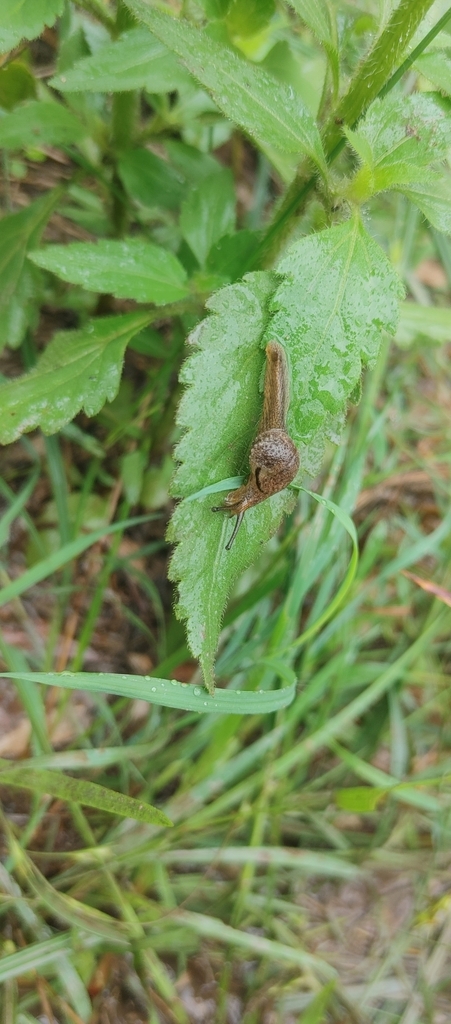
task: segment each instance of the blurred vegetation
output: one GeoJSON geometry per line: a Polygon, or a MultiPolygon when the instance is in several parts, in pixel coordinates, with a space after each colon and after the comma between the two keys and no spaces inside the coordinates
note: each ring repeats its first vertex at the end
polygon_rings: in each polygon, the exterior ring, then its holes
{"type": "MultiPolygon", "coordinates": [[[[0,319],[1,542],[0,650],[5,677],[0,684],[1,859],[1,1021],[217,1024],[447,1024],[451,1013],[449,816],[451,803],[450,644],[451,259],[448,120],[451,89],[451,8],[441,2],[341,2],[194,0],[173,7],[169,29],[167,5],[89,0],[5,0],[0,17],[1,280],[0,319]],[[398,328],[382,333],[379,356],[355,383],[346,421],[337,413],[295,503],[290,495],[280,530],[281,504],[255,535],[256,554],[239,564],[224,617],[215,668],[219,714],[210,711],[202,676],[174,607],[167,524],[173,508],[174,447],[186,436],[177,418],[189,332],[196,330],[210,298],[233,320],[237,283],[249,269],[271,282],[277,260],[325,232],[341,230],[356,208],[389,273],[405,287],[398,328]],[[387,109],[390,130],[406,110],[404,182],[375,157],[387,109]],[[252,123],[252,105],[264,87],[274,103],[252,123]],[[228,92],[226,76],[240,67],[250,89],[228,92]],[[211,57],[226,51],[217,79],[201,83],[211,57]],[[351,544],[357,529],[359,564],[351,544]]],[[[211,497],[192,503],[183,542],[203,575],[198,546],[208,527],[211,497]]],[[[198,424],[221,430],[220,399],[200,374],[212,402],[198,424]]],[[[193,450],[188,468],[200,476],[181,497],[213,483],[193,450]]],[[[224,333],[223,379],[235,373],[224,333]]],[[[249,345],[258,320],[256,305],[241,342],[249,345]]],[[[195,611],[198,593],[188,572],[187,587],[195,611]]],[[[390,324],[388,289],[380,322],[390,324]]]]}

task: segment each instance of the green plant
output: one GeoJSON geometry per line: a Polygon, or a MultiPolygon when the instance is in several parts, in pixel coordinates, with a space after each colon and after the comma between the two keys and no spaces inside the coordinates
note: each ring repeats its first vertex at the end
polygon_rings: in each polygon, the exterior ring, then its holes
{"type": "MultiPolygon", "coordinates": [[[[75,8],[66,8],[60,24],[61,45],[55,73],[46,86],[35,82],[21,52],[1,69],[4,116],[0,122],[0,142],[7,170],[17,153],[58,145],[71,159],[71,176],[62,187],[2,220],[2,341],[27,347],[44,287],[59,279],[61,300],[83,310],[79,329],[56,334],[24,376],[0,384],[1,440],[7,444],[35,426],[50,434],[64,427],[80,410],[92,417],[117,394],[125,348],[152,324],[171,319],[185,329],[198,322],[190,341],[196,351],[183,364],[180,376],[186,387],[177,416],[183,434],[177,445],[173,494],[179,499],[168,534],[176,546],[170,572],[179,587],[178,613],[186,622],[190,649],[201,663],[207,688],[214,693],[214,660],[226,601],[237,581],[293,507],[293,496],[285,490],[249,511],[232,550],[224,551],[228,520],[211,513],[211,494],[230,488],[233,475],[246,472],[247,456],[261,408],[261,384],[265,344],[274,338],[286,349],[292,373],[288,429],[301,454],[301,473],[314,477],[320,470],[326,445],[340,439],[348,403],[359,399],[362,367],[375,365],[383,331],[394,334],[404,287],[364,218],[371,216],[373,196],[401,193],[440,231],[451,231],[449,176],[444,162],[451,139],[449,100],[429,90],[405,94],[402,75],[446,26],[450,10],[428,30],[421,27],[432,0],[402,0],[370,46],[352,30],[352,17],[340,35],[332,6],[303,4],[249,9],[244,0],[218,5],[198,2],[185,18],[141,0],[128,0],[113,12],[98,3],[79,3],[98,18],[96,43],[75,8]],[[232,174],[208,153],[213,141],[230,139],[236,125],[290,185],[268,220],[237,228],[232,174]],[[269,53],[271,39],[282,38],[286,54],[292,54],[302,23],[311,31],[312,44],[325,54],[318,97],[288,69],[283,80],[257,60],[259,32],[269,53]],[[47,221],[55,208],[96,230],[98,240],[37,248],[47,221]],[[90,292],[134,303],[132,310],[121,312],[106,298],[110,316],[98,316],[90,292]],[[88,174],[96,183],[96,203],[90,208],[84,182],[88,174]]],[[[1,16],[5,49],[32,37],[63,13],[59,4],[5,9],[1,16]]],[[[290,673],[293,654],[282,645],[277,660],[290,673]]]]}

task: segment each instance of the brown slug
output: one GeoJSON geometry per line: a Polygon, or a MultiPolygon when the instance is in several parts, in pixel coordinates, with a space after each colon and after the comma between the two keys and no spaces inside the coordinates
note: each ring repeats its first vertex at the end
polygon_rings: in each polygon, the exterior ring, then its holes
{"type": "Polygon", "coordinates": [[[285,352],[281,345],[275,341],[270,341],[266,347],[266,366],[263,411],[257,430],[257,435],[252,445],[249,456],[250,474],[247,482],[228,494],[222,506],[213,507],[212,511],[224,511],[237,518],[232,534],[226,546],[226,550],[230,550],[244,516],[245,511],[288,486],[295,477],[299,469],[299,454],[294,443],[286,431],[286,417],[289,401],[288,373],[285,352]]]}

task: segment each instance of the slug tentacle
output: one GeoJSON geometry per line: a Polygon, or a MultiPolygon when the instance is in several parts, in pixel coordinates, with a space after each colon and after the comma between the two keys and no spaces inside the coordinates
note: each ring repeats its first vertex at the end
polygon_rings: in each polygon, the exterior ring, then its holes
{"type": "Polygon", "coordinates": [[[266,347],[266,367],[263,409],[255,440],[252,445],[249,456],[250,474],[247,482],[228,494],[221,506],[214,507],[212,511],[224,511],[237,518],[232,534],[226,546],[226,550],[230,550],[244,516],[245,511],[288,486],[295,477],[299,469],[299,454],[294,443],[286,431],[286,419],[289,397],[288,373],[285,353],[279,342],[271,341],[266,347]]]}

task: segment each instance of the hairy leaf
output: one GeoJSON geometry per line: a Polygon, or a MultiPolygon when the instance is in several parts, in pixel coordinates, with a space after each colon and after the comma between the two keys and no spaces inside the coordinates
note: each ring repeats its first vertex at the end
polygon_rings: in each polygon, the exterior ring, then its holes
{"type": "MultiPolygon", "coordinates": [[[[241,283],[222,289],[208,302],[213,314],[203,322],[191,338],[197,349],[184,366],[181,377],[188,387],[181,402],[178,421],[185,432],[175,452],[181,463],[175,475],[174,494],[185,498],[237,473],[248,473],[248,454],[260,418],[262,403],[261,386],[265,343],[277,339],[287,352],[291,370],[291,404],[288,416],[288,430],[301,452],[301,466],[312,475],[319,470],[326,437],[337,439],[337,425],[344,416],[347,402],[360,380],[362,365],[372,364],[377,356],[382,328],[394,332],[397,320],[397,307],[402,288],[383,252],[356,219],[303,239],[289,249],[278,268],[278,277],[265,273],[247,275],[241,283]]],[[[188,639],[193,653],[200,659],[208,688],[214,685],[214,658],[225,601],[239,574],[251,563],[293,502],[286,490],[248,511],[231,551],[224,550],[233,524],[221,513],[211,513],[212,495],[181,501],[173,515],[169,537],[178,543],[171,565],[171,578],[179,581],[178,614],[187,620],[188,639]]]]}
{"type": "Polygon", "coordinates": [[[78,141],[86,134],[86,130],[72,112],[59,103],[31,100],[0,119],[0,148],[14,150],[41,145],[67,145],[78,141]]]}
{"type": "Polygon", "coordinates": [[[449,231],[451,221],[450,184],[448,175],[430,168],[436,162],[444,159],[451,142],[451,118],[446,105],[433,95],[417,93],[407,97],[391,96],[373,103],[357,132],[345,131],[348,139],[363,163],[346,191],[349,197],[362,202],[378,192],[393,188],[401,192],[414,202],[439,230],[449,231]]]}
{"type": "Polygon", "coordinates": [[[414,93],[409,96],[390,95],[381,100],[376,100],[369,109],[364,120],[359,126],[359,134],[365,138],[371,147],[374,165],[388,166],[409,161],[418,165],[428,165],[432,159],[439,159],[444,157],[451,142],[451,119],[447,109],[436,96],[425,93],[414,93]]]}
{"type": "Polygon", "coordinates": [[[291,366],[292,398],[288,416],[288,430],[301,452],[301,464],[311,476],[318,472],[326,437],[331,435],[336,419],[346,408],[346,404],[361,376],[362,366],[373,364],[378,354],[382,329],[394,334],[398,318],[398,301],[404,293],[400,282],[383,252],[356,217],[345,223],[304,238],[289,249],[276,269],[285,276],[274,295],[272,306],[274,313],[264,338],[277,340],[288,350],[291,366]]]}
{"type": "Polygon", "coordinates": [[[190,190],[188,197],[182,205],[180,220],[181,232],[201,266],[204,266],[212,246],[227,234],[233,232],[235,225],[235,206],[236,202],[233,178],[229,169],[225,169],[220,173],[216,173],[203,180],[198,188],[190,190]]]}
{"type": "Polygon", "coordinates": [[[92,55],[81,59],[70,69],[53,77],[50,81],[50,85],[62,92],[84,91],[89,92],[114,92],[145,88],[150,92],[158,93],[172,91],[184,86],[189,80],[189,76],[166,46],[146,29],[131,29],[114,42],[106,44],[92,55]]]}
{"type": "Polygon", "coordinates": [[[25,263],[26,250],[37,245],[43,230],[61,195],[61,191],[50,192],[21,211],[4,217],[0,222],[0,350],[10,339],[14,346],[20,343],[31,316],[30,309],[19,309],[19,302],[22,297],[27,306],[33,291],[29,270],[25,263]]]}
{"type": "MultiPolygon", "coordinates": [[[[190,338],[196,349],[182,368],[182,380],[188,386],[179,408],[178,422],[186,431],[175,453],[181,463],[175,476],[174,493],[185,498],[207,485],[246,469],[248,451],[260,416],[262,399],[259,387],[264,361],[261,340],[268,314],[267,304],[274,288],[274,277],[269,274],[249,274],[243,282],[221,290],[207,304],[212,313],[190,338]]],[[[201,661],[207,686],[212,690],[214,683],[213,667],[221,620],[227,597],[242,571],[255,560],[263,544],[278,527],[284,510],[293,506],[292,497],[283,491],[247,512],[234,546],[229,552],[224,549],[233,524],[221,513],[212,513],[211,507],[216,502],[210,495],[191,502],[183,501],[177,506],[170,527],[170,539],[179,543],[170,566],[171,579],[180,581],[177,614],[187,620],[188,637],[192,651],[201,661]]]]}
{"type": "Polygon", "coordinates": [[[0,385],[0,406],[2,413],[0,424],[0,442],[4,444],[11,442],[25,432],[40,425],[44,433],[52,434],[68,422],[83,408],[88,416],[94,416],[107,401],[112,401],[117,392],[120,380],[124,350],[129,340],[149,322],[149,313],[141,312],[94,320],[79,331],[57,332],[34,368],[29,373],[0,385]]]}
{"type": "Polygon", "coordinates": [[[398,189],[413,203],[418,206],[424,215],[437,230],[449,234],[451,233],[451,177],[449,173],[441,175],[430,173],[425,183],[411,183],[407,186],[398,189]]]}
{"type": "Polygon", "coordinates": [[[186,272],[179,261],[170,251],[140,239],[130,238],[121,240],[100,240],[96,243],[75,243],[68,245],[52,245],[31,254],[29,258],[38,266],[51,271],[64,280],[81,285],[87,290],[111,293],[117,297],[134,299],[139,302],[151,302],[160,305],[179,300],[187,295],[186,272]]]}
{"type": "Polygon", "coordinates": [[[274,147],[286,153],[307,153],[325,174],[325,160],[318,128],[312,116],[303,106],[298,96],[282,83],[278,82],[260,68],[243,59],[230,49],[215,41],[203,30],[193,28],[186,21],[173,19],[152,9],[142,0],[127,0],[127,4],[139,19],[143,21],[162,42],[178,55],[191,73],[204,87],[224,114],[252,136],[258,144],[274,147]]]}
{"type": "Polygon", "coordinates": [[[0,7],[0,53],[8,52],[20,43],[22,39],[32,39],[40,34],[46,26],[51,26],[62,12],[64,5],[64,0],[2,0],[0,7]]]}

